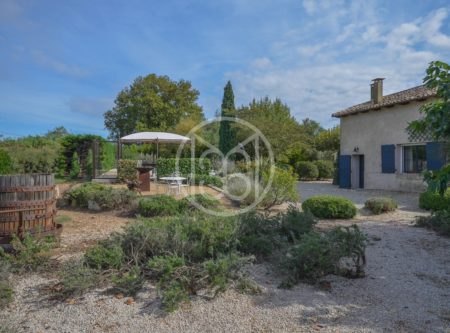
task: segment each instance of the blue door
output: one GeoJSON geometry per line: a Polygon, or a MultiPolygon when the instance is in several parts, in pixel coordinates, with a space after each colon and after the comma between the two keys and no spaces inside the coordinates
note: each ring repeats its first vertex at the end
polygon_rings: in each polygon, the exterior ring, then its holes
{"type": "Polygon", "coordinates": [[[350,188],[351,186],[351,155],[340,155],[339,158],[339,187],[344,188],[350,188]]]}

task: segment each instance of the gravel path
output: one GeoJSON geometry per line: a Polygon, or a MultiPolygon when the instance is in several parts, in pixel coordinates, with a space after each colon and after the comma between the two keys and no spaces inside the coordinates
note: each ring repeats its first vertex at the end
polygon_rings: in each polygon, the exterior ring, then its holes
{"type": "Polygon", "coordinates": [[[393,198],[398,202],[400,210],[409,211],[419,211],[418,205],[419,193],[399,192],[378,190],[356,189],[343,189],[331,184],[330,182],[324,181],[315,181],[313,182],[298,182],[297,188],[300,194],[302,202],[310,197],[314,195],[326,195],[324,194],[341,196],[345,197],[354,202],[357,207],[359,208],[363,207],[366,200],[371,197],[384,196],[393,198]]]}
{"type": "Polygon", "coordinates": [[[362,279],[348,279],[331,276],[327,278],[331,285],[331,290],[324,291],[310,285],[300,284],[291,290],[277,289],[278,281],[263,264],[251,266],[251,273],[264,289],[262,294],[256,296],[242,295],[230,290],[211,301],[196,299],[177,312],[167,315],[160,312],[155,289],[150,285],[129,305],[125,304],[128,299],[118,299],[99,290],[88,294],[73,304],[48,302],[39,292],[39,287],[50,281],[44,278],[34,275],[19,278],[15,281],[16,299],[10,307],[0,313],[0,322],[25,332],[329,332],[450,332],[450,239],[441,237],[432,232],[403,223],[389,222],[357,221],[372,241],[367,250],[367,276],[362,279]]]}

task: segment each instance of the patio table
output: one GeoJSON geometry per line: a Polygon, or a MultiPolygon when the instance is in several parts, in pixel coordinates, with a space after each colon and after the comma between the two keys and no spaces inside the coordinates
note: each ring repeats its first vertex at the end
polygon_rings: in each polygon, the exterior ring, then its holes
{"type": "Polygon", "coordinates": [[[161,177],[160,180],[165,181],[167,184],[167,193],[169,193],[170,189],[170,185],[175,183],[177,185],[176,190],[177,190],[176,193],[178,196],[180,193],[181,185],[184,180],[188,180],[187,179],[186,177],[176,176],[170,176],[166,177],[161,177]]]}

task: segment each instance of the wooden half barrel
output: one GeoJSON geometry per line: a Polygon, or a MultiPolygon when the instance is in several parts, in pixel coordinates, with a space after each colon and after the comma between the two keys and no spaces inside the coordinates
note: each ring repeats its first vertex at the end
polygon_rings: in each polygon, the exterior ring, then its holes
{"type": "Polygon", "coordinates": [[[56,214],[56,197],[54,179],[54,174],[21,174],[19,175],[0,175],[0,244],[8,244],[14,234],[22,238],[25,234],[40,235],[54,235],[59,236],[61,229],[56,223],[54,218],[56,214]]]}

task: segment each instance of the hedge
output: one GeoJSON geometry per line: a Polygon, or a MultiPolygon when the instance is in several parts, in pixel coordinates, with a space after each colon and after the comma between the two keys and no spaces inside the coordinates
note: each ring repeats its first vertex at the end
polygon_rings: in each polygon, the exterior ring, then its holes
{"type": "Polygon", "coordinates": [[[326,160],[320,160],[312,162],[316,165],[319,174],[317,179],[329,179],[333,178],[334,172],[334,164],[332,161],[326,160]]]}
{"type": "Polygon", "coordinates": [[[304,161],[299,161],[301,162],[297,162],[295,166],[295,170],[301,180],[316,180],[319,176],[319,171],[317,166],[312,162],[304,161]]]}
{"type": "Polygon", "coordinates": [[[190,174],[201,175],[209,175],[211,168],[211,161],[208,159],[201,159],[197,158],[193,159],[194,168],[192,169],[192,158],[182,158],[178,159],[178,170],[176,170],[176,158],[160,158],[158,160],[157,167],[158,177],[170,176],[172,174],[177,171],[183,176],[189,176],[190,174]]]}
{"type": "Polygon", "coordinates": [[[309,211],[315,216],[319,218],[340,218],[344,219],[353,218],[356,214],[357,210],[355,206],[352,201],[343,197],[327,195],[317,195],[310,198],[303,202],[302,207],[304,211],[309,211]]]}

